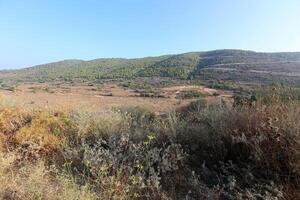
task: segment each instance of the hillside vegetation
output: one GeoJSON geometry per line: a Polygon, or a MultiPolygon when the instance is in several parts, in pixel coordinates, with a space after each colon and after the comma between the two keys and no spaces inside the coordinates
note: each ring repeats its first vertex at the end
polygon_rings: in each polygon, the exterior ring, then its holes
{"type": "Polygon", "coordinates": [[[207,83],[211,83],[215,81],[224,81],[228,82],[233,81],[242,83],[269,84],[274,82],[279,83],[295,85],[299,86],[300,74],[300,53],[259,53],[251,51],[235,50],[218,50],[214,51],[186,53],[175,55],[169,55],[157,57],[150,57],[135,59],[123,59],[119,58],[105,59],[98,59],[89,61],[75,60],[67,60],[33,67],[19,70],[0,71],[0,77],[2,82],[6,82],[13,81],[13,82],[36,81],[42,82],[55,80],[60,81],[98,81],[108,79],[130,79],[152,77],[166,78],[186,80],[199,80],[207,83]]]}
{"type": "Polygon", "coordinates": [[[270,90],[257,91],[249,98],[237,96],[233,105],[222,104],[208,105],[202,98],[181,109],[159,116],[142,108],[122,108],[106,113],[100,113],[45,110],[47,109],[30,110],[10,105],[8,100],[2,97],[0,107],[0,199],[170,199],[296,199],[300,198],[299,188],[300,174],[300,94],[298,90],[286,88],[274,88],[270,90]]]}

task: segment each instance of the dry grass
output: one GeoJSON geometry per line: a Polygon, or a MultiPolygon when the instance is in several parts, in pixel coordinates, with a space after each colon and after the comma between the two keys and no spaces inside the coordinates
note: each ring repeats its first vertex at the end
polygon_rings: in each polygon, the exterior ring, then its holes
{"type": "Polygon", "coordinates": [[[15,168],[14,164],[18,158],[15,154],[9,153],[11,154],[1,154],[0,165],[0,198],[3,199],[51,199],[80,199],[84,200],[89,199],[95,199],[95,197],[87,188],[83,187],[79,187],[73,182],[65,177],[59,175],[55,176],[55,171],[50,171],[52,170],[46,168],[44,162],[40,161],[36,163],[28,163],[17,169],[15,168]]]}
{"type": "Polygon", "coordinates": [[[233,106],[227,105],[211,105],[199,100],[184,109],[159,116],[150,111],[140,108],[125,108],[109,112],[82,112],[43,110],[28,110],[15,106],[8,105],[2,102],[0,106],[0,198],[5,199],[210,199],[299,199],[300,163],[300,108],[298,100],[274,90],[254,102],[240,101],[233,106]]]}
{"type": "MultiPolygon", "coordinates": [[[[67,107],[74,110],[94,112],[95,111],[100,112],[104,110],[109,111],[114,107],[119,107],[124,106],[128,107],[133,106],[141,106],[161,112],[169,111],[174,109],[179,105],[175,104],[179,101],[174,97],[170,98],[149,98],[137,97],[137,93],[133,90],[129,89],[125,89],[113,84],[107,84],[103,85],[102,91],[98,91],[97,86],[91,86],[77,85],[73,86],[69,85],[58,87],[47,84],[31,84],[19,86],[19,90],[15,92],[0,90],[2,92],[8,97],[14,101],[15,103],[27,108],[35,108],[39,107],[43,109],[48,108],[55,110],[59,110],[67,107]],[[50,88],[51,92],[46,91],[45,89],[37,90],[33,92],[32,88],[50,88]],[[112,96],[104,96],[107,94],[112,94],[112,96]],[[67,91],[63,88],[68,87],[67,91]]],[[[183,100],[181,104],[185,105],[189,103],[189,100],[183,100]]]]}

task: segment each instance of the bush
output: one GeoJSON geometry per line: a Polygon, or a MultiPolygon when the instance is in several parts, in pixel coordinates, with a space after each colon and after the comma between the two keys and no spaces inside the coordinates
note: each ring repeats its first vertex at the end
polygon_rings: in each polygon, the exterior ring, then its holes
{"type": "Polygon", "coordinates": [[[181,99],[186,99],[197,98],[204,97],[207,95],[205,94],[204,94],[198,91],[190,90],[188,91],[182,91],[178,94],[177,94],[176,98],[181,99]]]}
{"type": "Polygon", "coordinates": [[[241,101],[234,106],[225,104],[211,105],[200,99],[181,109],[159,116],[144,108],[121,108],[109,113],[87,113],[43,111],[27,111],[19,107],[0,105],[0,140],[2,148],[0,150],[0,197],[6,199],[133,199],[299,199],[300,156],[300,107],[297,98],[284,98],[291,93],[286,93],[282,96],[278,89],[264,92],[263,96],[250,97],[251,103],[241,101]]]}

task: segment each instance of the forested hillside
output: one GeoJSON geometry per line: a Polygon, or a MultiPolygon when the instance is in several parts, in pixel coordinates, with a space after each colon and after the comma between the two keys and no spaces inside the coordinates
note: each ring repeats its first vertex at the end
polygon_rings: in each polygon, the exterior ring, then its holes
{"type": "Polygon", "coordinates": [[[79,60],[67,60],[59,62],[36,66],[19,70],[9,70],[0,72],[0,77],[2,82],[14,80],[19,82],[30,81],[53,81],[57,80],[64,81],[95,81],[105,79],[131,79],[139,77],[164,77],[187,80],[200,80],[205,82],[220,81],[231,81],[249,83],[271,83],[276,82],[292,84],[297,84],[300,79],[300,53],[259,53],[251,51],[235,50],[218,50],[214,51],[185,53],[176,55],[168,55],[157,57],[150,57],[134,59],[112,58],[87,61],[79,60]]]}

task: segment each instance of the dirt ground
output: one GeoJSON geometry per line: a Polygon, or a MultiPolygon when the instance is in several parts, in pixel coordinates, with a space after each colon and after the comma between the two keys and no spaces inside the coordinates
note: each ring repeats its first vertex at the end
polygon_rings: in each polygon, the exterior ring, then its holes
{"type": "Polygon", "coordinates": [[[115,84],[107,84],[99,86],[89,85],[91,86],[81,85],[47,84],[27,84],[18,86],[15,91],[1,90],[0,91],[10,103],[20,105],[29,108],[35,108],[42,107],[57,109],[69,109],[73,110],[96,111],[110,110],[115,107],[125,107],[138,106],[145,107],[156,112],[166,112],[186,105],[195,100],[196,99],[177,99],[176,94],[181,91],[188,90],[195,90],[206,94],[206,99],[211,102],[219,101],[223,98],[230,98],[231,94],[227,92],[214,90],[200,86],[181,86],[162,88],[160,91],[163,97],[159,98],[139,97],[136,91],[120,87],[115,84]],[[217,96],[213,95],[216,93],[220,94],[217,96]]]}

